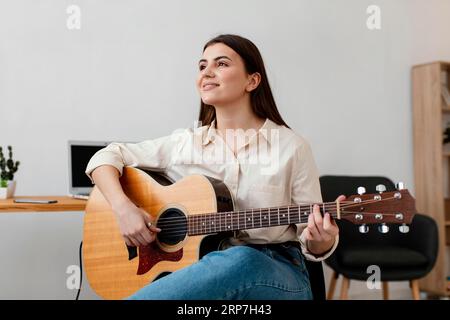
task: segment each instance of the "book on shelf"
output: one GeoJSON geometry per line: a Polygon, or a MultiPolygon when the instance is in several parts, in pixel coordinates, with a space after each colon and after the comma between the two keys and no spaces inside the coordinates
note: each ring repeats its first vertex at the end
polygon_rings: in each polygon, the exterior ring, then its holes
{"type": "Polygon", "coordinates": [[[442,71],[441,74],[441,88],[442,96],[447,107],[450,107],[450,93],[449,86],[448,82],[449,76],[447,71],[442,71]]]}

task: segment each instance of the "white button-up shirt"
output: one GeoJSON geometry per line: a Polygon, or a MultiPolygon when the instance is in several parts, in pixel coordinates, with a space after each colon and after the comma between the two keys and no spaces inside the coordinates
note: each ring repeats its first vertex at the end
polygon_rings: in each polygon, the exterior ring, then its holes
{"type": "MultiPolygon", "coordinates": [[[[162,171],[171,179],[176,181],[187,175],[198,174],[206,175],[223,181],[231,192],[236,210],[322,202],[318,170],[315,163],[310,145],[305,139],[287,127],[279,125],[267,118],[260,130],[236,131],[227,130],[225,134],[227,143],[215,128],[215,121],[207,126],[177,130],[171,135],[138,143],[113,143],[96,153],[91,159],[86,169],[86,174],[92,179],[91,172],[99,166],[108,164],[117,168],[122,175],[124,165],[151,170],[162,171]],[[237,141],[233,146],[234,134],[237,141]]],[[[239,231],[230,241],[233,245],[248,243],[262,244],[267,243],[279,243],[289,241],[299,241],[303,253],[308,260],[319,261],[327,258],[335,249],[338,243],[338,235],[331,250],[319,257],[313,255],[308,251],[303,231],[307,224],[297,224],[239,231]]]]}

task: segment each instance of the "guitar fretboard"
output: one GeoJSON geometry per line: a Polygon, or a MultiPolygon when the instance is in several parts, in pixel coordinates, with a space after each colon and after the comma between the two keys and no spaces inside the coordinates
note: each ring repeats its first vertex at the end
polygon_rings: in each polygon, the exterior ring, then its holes
{"type": "MultiPolygon", "coordinates": [[[[307,223],[309,214],[313,212],[313,204],[267,208],[249,209],[230,212],[211,213],[191,215],[188,216],[188,234],[192,236],[228,231],[232,231],[261,228],[302,223],[307,223]]],[[[338,205],[334,202],[319,204],[322,214],[328,212],[334,218],[338,217],[339,211],[338,205]]]]}

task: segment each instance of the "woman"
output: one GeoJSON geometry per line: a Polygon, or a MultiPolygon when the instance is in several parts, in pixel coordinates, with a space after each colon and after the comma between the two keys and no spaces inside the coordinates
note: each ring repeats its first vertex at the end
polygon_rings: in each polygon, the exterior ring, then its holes
{"type": "MultiPolygon", "coordinates": [[[[317,169],[308,142],[289,128],[279,114],[267,78],[263,61],[258,49],[251,41],[236,35],[219,35],[205,44],[199,64],[197,87],[201,97],[200,120],[203,125],[197,130],[188,129],[173,135],[135,144],[114,143],[96,153],[89,163],[86,172],[101,191],[115,212],[125,242],[131,246],[145,245],[153,241],[160,230],[151,224],[151,217],[131,202],[124,193],[118,180],[125,165],[162,170],[168,176],[175,180],[189,174],[204,174],[222,180],[229,188],[234,198],[235,209],[256,208],[322,201],[317,169]],[[202,155],[201,161],[193,161],[192,155],[202,155]],[[212,154],[216,155],[215,162],[211,162],[212,154]],[[225,155],[226,159],[219,159],[218,155],[225,155]]],[[[338,228],[328,213],[322,216],[316,204],[307,224],[290,225],[241,231],[223,243],[220,250],[209,253],[192,265],[170,274],[146,286],[129,298],[136,299],[312,299],[307,270],[303,258],[318,261],[325,259],[335,250],[338,240],[338,228]]],[[[341,201],[346,197],[340,196],[337,201],[341,201]]]]}

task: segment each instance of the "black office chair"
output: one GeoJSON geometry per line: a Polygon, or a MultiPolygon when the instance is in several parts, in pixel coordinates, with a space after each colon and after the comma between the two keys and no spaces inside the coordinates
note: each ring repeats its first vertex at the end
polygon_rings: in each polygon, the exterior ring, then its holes
{"type": "MultiPolygon", "coordinates": [[[[410,281],[410,286],[415,300],[420,299],[418,283],[418,279],[424,277],[433,267],[437,258],[438,242],[438,232],[436,222],[431,218],[421,214],[415,214],[407,234],[399,231],[398,225],[387,224],[389,232],[384,234],[379,232],[376,226],[369,226],[368,233],[360,233],[357,226],[348,221],[342,220],[336,220],[340,230],[340,242],[334,253],[325,261],[334,271],[326,299],[333,299],[336,282],[339,275],[343,275],[340,299],[347,299],[350,279],[366,281],[372,273],[368,271],[368,266],[375,265],[380,268],[380,280],[383,284],[383,298],[388,300],[388,281],[410,281]]],[[[328,175],[320,177],[321,190],[324,202],[334,201],[341,194],[349,196],[357,193],[357,188],[361,186],[365,187],[367,193],[377,193],[376,186],[381,184],[385,186],[386,191],[396,191],[394,183],[388,178],[376,176],[334,176],[328,175]]]]}

